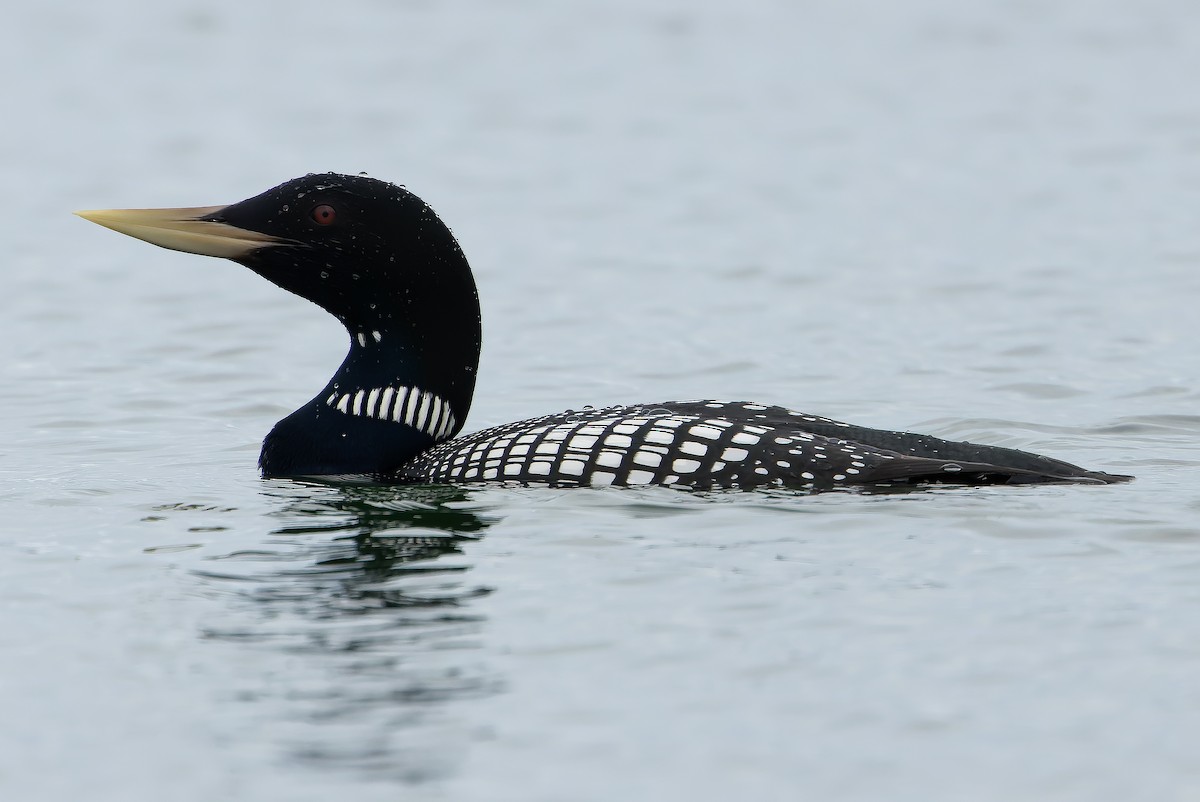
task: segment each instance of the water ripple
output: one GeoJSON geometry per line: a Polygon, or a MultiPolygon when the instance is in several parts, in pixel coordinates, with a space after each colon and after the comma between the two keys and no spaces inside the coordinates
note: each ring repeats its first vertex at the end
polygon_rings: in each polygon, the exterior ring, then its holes
{"type": "Polygon", "coordinates": [[[444,724],[443,708],[455,701],[495,693],[503,684],[478,656],[478,643],[487,620],[473,608],[473,601],[490,593],[490,588],[471,584],[464,551],[492,521],[471,508],[467,494],[457,489],[337,487],[278,482],[266,491],[280,503],[274,515],[278,525],[262,544],[217,555],[192,572],[202,588],[231,598],[226,617],[207,623],[200,634],[206,642],[231,651],[229,660],[248,648],[284,667],[267,683],[245,679],[229,690],[230,701],[262,708],[281,731],[275,735],[291,760],[304,764],[382,774],[411,781],[449,770],[455,764],[447,748],[430,755],[429,734],[444,724]]]}

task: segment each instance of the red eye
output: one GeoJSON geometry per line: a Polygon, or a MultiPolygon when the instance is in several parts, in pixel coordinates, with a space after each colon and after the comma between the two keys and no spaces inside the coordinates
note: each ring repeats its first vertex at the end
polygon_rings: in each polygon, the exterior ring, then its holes
{"type": "Polygon", "coordinates": [[[336,218],[336,210],[330,205],[326,204],[322,204],[317,206],[311,211],[310,215],[313,221],[319,225],[326,226],[335,222],[336,218]]]}

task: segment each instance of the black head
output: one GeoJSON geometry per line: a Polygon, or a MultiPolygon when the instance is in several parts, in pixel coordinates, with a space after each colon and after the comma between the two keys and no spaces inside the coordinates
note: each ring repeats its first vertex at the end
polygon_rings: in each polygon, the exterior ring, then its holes
{"type": "Polygon", "coordinates": [[[367,177],[325,173],[298,178],[206,216],[206,220],[266,235],[277,244],[253,249],[233,258],[281,287],[313,301],[343,321],[353,331],[378,329],[379,322],[414,313],[427,317],[416,307],[435,308],[475,295],[475,286],[467,262],[449,229],[423,200],[399,186],[367,177]]]}

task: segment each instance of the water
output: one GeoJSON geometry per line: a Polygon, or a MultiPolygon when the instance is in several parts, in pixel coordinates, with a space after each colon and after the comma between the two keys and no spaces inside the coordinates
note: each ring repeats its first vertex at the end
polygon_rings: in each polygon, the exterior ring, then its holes
{"type": "Polygon", "coordinates": [[[0,579],[0,797],[17,800],[360,800],[865,799],[1194,799],[1200,791],[1194,744],[1200,733],[1199,363],[1194,305],[1200,291],[1200,100],[1187,77],[1200,72],[1200,14],[1187,2],[770,3],[341,3],[338,7],[119,0],[94,7],[52,2],[11,8],[0,38],[5,74],[3,261],[0,579]],[[253,462],[268,427],[320,388],[347,346],[335,322],[235,265],[157,250],[71,218],[71,208],[211,204],[238,200],[300,173],[332,169],[403,181],[453,225],[476,269],[484,304],[485,347],[471,429],[559,409],[701,396],[776,402],[848,420],[1031,449],[1139,479],[1129,486],[938,490],[890,495],[338,488],[257,479],[253,462]]]}

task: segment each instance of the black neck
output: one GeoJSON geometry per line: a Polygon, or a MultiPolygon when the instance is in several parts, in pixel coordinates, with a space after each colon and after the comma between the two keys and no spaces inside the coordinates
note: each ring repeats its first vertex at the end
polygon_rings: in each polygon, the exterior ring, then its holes
{"type": "Polygon", "coordinates": [[[431,318],[429,306],[412,308],[383,303],[347,325],[352,344],[344,361],[327,385],[312,400],[278,423],[264,441],[258,466],[268,477],[342,475],[389,476],[410,459],[440,441],[453,437],[462,427],[471,406],[481,339],[478,305],[472,285],[469,295],[473,307],[438,321],[431,318]]]}

